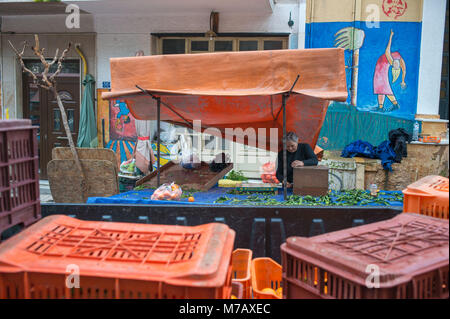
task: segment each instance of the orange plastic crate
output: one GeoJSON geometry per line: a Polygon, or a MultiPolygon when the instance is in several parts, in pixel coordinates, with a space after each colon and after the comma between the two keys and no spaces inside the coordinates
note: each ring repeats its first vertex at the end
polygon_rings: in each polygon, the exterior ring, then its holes
{"type": "Polygon", "coordinates": [[[236,249],[232,255],[232,281],[240,283],[243,285],[243,299],[251,299],[251,266],[252,256],[253,252],[248,249],[236,249]]]}
{"type": "Polygon", "coordinates": [[[419,138],[419,141],[425,143],[437,143],[437,144],[441,142],[441,137],[433,136],[424,136],[419,138]]]}
{"type": "Polygon", "coordinates": [[[410,185],[403,191],[404,197],[403,212],[415,213],[449,220],[449,179],[441,176],[427,176],[410,185]]]}
{"type": "Polygon", "coordinates": [[[238,282],[232,281],[232,286],[231,299],[243,299],[244,289],[242,283],[238,282]]]}
{"type": "Polygon", "coordinates": [[[231,257],[236,233],[224,224],[213,223],[194,227],[83,221],[64,216],[54,215],[42,220],[0,245],[0,299],[21,298],[33,299],[48,298],[105,298],[126,299],[130,298],[173,299],[229,299],[231,295],[231,257]],[[71,273],[67,268],[68,264],[79,266],[80,288],[67,288],[66,281],[71,273]]]}
{"type": "Polygon", "coordinates": [[[424,299],[449,298],[449,221],[416,214],[401,214],[389,220],[361,226],[309,238],[291,237],[281,246],[283,273],[283,293],[286,299],[424,299]],[[376,284],[376,280],[369,277],[378,278],[379,287],[367,287],[367,280],[372,284],[376,284]]]}
{"type": "Polygon", "coordinates": [[[253,296],[254,299],[282,299],[281,296],[276,294],[277,289],[282,288],[282,269],[281,265],[280,265],[270,258],[256,258],[252,260],[251,269],[251,276],[253,296]],[[266,291],[262,291],[267,288],[271,289],[275,292],[266,291]]]}

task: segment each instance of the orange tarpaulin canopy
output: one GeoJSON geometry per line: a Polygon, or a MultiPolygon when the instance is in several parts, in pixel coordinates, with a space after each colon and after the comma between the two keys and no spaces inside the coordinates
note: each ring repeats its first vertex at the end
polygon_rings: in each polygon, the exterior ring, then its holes
{"type": "Polygon", "coordinates": [[[174,55],[164,55],[141,57],[111,58],[111,92],[103,93],[104,99],[123,99],[135,118],[143,120],[157,120],[157,101],[140,90],[137,86],[154,95],[161,98],[162,104],[170,107],[161,106],[161,120],[184,126],[196,120],[201,120],[201,129],[216,128],[205,133],[228,138],[237,142],[274,151],[281,149],[283,121],[282,112],[282,95],[293,90],[286,104],[286,129],[297,133],[301,141],[309,144],[314,148],[322,126],[330,100],[345,101],[347,96],[344,49],[310,49],[306,50],[283,50],[174,55]],[[270,128],[278,128],[278,133],[270,135],[270,128]],[[234,130],[232,135],[226,135],[226,128],[234,130]],[[253,131],[257,134],[257,139],[248,134],[253,131]],[[298,74],[300,78],[292,89],[298,74]],[[270,137],[274,143],[270,149],[270,137]]]}

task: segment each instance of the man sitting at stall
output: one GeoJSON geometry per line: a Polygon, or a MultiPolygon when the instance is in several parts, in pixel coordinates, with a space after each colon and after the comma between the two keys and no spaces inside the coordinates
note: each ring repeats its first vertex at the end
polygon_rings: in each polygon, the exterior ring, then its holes
{"type": "MultiPolygon", "coordinates": [[[[298,143],[298,136],[293,132],[288,132],[286,137],[287,137],[286,147],[287,151],[287,187],[290,188],[293,186],[293,170],[295,167],[312,166],[317,166],[318,160],[313,150],[309,144],[302,143],[298,143]]],[[[278,154],[278,164],[276,174],[277,179],[283,184],[283,149],[278,154]]]]}

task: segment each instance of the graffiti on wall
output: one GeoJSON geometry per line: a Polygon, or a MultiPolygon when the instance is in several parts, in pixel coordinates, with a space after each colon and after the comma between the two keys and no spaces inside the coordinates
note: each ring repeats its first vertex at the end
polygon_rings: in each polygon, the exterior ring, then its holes
{"type": "MultiPolygon", "coordinates": [[[[421,19],[422,0],[386,0],[370,1],[371,4],[378,3],[380,11],[377,27],[367,23],[363,16],[358,20],[353,18],[352,12],[356,0],[350,1],[339,2],[340,8],[337,12],[342,12],[342,17],[326,12],[315,12],[313,17],[320,16],[320,22],[308,21],[305,47],[310,48],[338,47],[345,49],[347,78],[349,96],[347,103],[351,104],[361,111],[379,112],[411,119],[417,110],[418,79],[420,60],[420,48],[422,24],[421,19]]],[[[324,2],[329,6],[337,5],[327,0],[310,0],[309,5],[320,2],[323,6],[315,5],[318,9],[325,7],[324,2]]],[[[367,1],[360,0],[363,12],[367,1]]]]}
{"type": "Polygon", "coordinates": [[[382,8],[385,15],[392,18],[396,19],[401,16],[406,12],[407,8],[407,2],[404,0],[383,0],[382,8]]]}

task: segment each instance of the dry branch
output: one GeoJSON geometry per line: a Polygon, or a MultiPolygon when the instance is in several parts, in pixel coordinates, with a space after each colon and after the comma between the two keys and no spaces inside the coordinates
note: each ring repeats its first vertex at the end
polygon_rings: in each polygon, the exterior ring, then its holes
{"type": "Polygon", "coordinates": [[[62,70],[62,64],[68,51],[70,50],[71,44],[70,42],[67,47],[58,58],[59,49],[56,50],[55,56],[51,62],[46,61],[44,54],[45,50],[44,48],[40,48],[39,39],[37,35],[35,35],[35,45],[31,47],[34,53],[40,60],[44,67],[43,71],[39,77],[33,72],[26,67],[23,61],[23,55],[28,44],[25,40],[24,46],[21,52],[16,49],[10,41],[8,41],[14,51],[15,52],[23,70],[32,76],[34,83],[43,88],[52,92],[57,99],[57,103],[61,113],[63,124],[70,147],[77,166],[80,172],[81,178],[81,188],[83,192],[83,197],[84,199],[87,192],[85,180],[85,175],[75,147],[70,129],[68,123],[65,109],[56,87],[57,84],[55,78],[62,70]],[[57,70],[49,78],[49,72],[50,68],[57,60],[57,70]]]}

